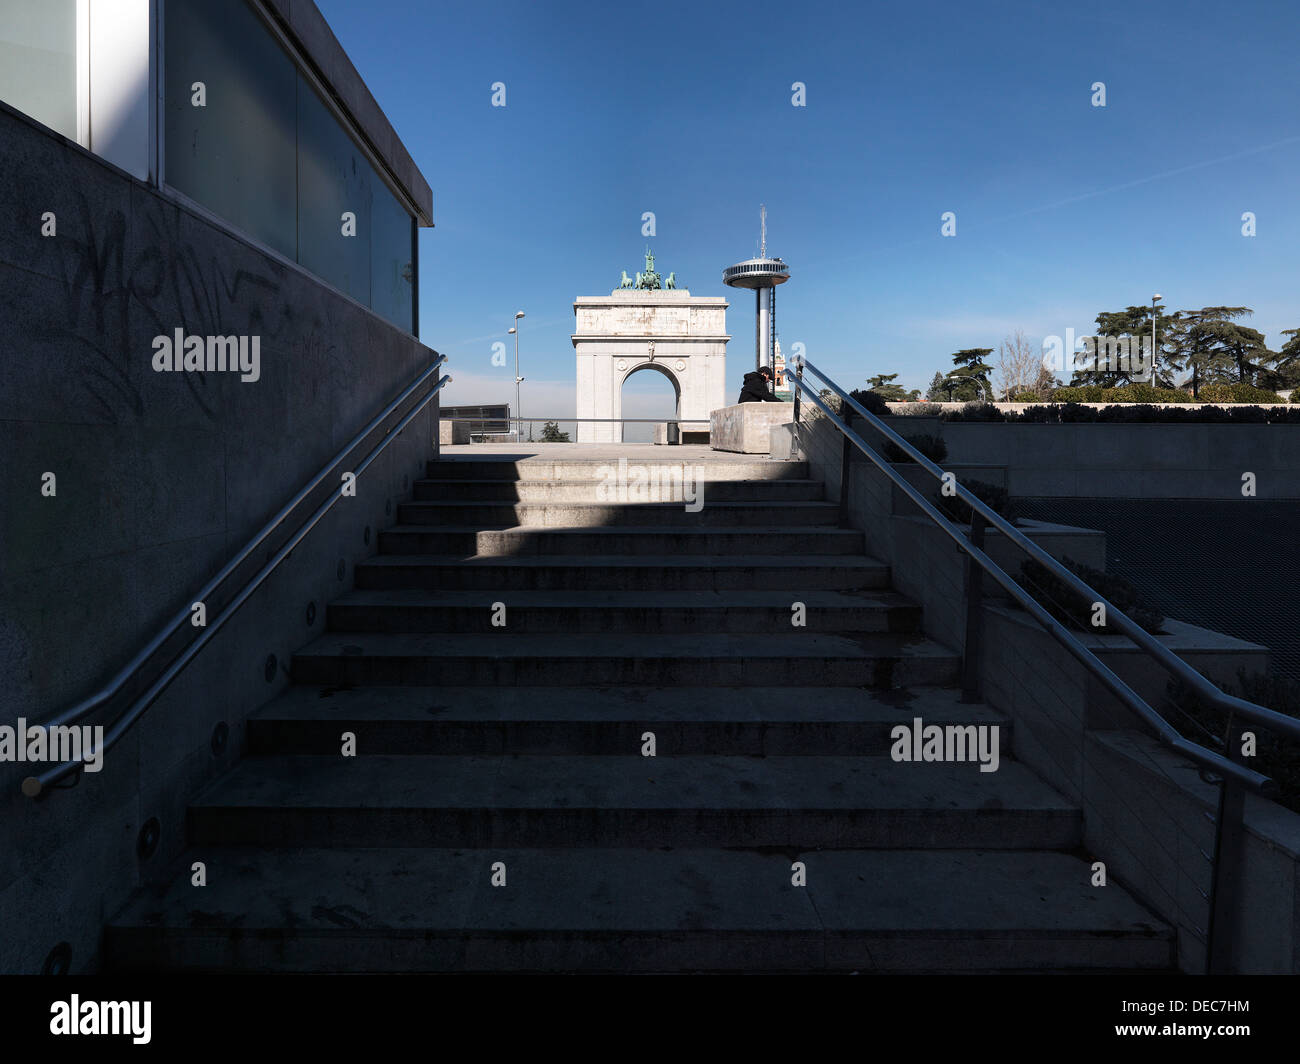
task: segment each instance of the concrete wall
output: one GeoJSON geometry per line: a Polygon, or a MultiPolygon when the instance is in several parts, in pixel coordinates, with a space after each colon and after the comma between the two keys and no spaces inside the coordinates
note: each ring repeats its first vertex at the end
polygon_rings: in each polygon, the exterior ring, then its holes
{"type": "MultiPolygon", "coordinates": [[[[1015,720],[1015,754],[1085,810],[1085,845],[1092,858],[1106,862],[1108,876],[1122,883],[1178,928],[1180,965],[1188,972],[1203,971],[1210,887],[1213,867],[1203,854],[1214,852],[1214,826],[1207,816],[1217,813],[1218,787],[1204,783],[1195,766],[1140,730],[1099,684],[1021,611],[988,609],[981,668],[986,700],[1015,720]]],[[[1300,816],[1274,803],[1248,795],[1241,900],[1237,912],[1238,968],[1250,973],[1294,973],[1300,970],[1300,816]]],[[[1180,656],[1215,681],[1231,680],[1239,666],[1256,672],[1267,662],[1264,653],[1234,653],[1234,641],[1224,636],[1219,647],[1199,629],[1170,625],[1175,637],[1192,638],[1202,645],[1193,653],[1171,639],[1180,656]]],[[[1145,666],[1137,651],[1115,649],[1098,655],[1150,702],[1158,705],[1163,689],[1160,676],[1145,666]]]]}
{"type": "MultiPolygon", "coordinates": [[[[1110,876],[1137,894],[1180,931],[1180,964],[1191,973],[1202,969],[1208,909],[1201,891],[1208,890],[1210,867],[1200,851],[1213,852],[1213,832],[1204,812],[1212,811],[1217,791],[1202,782],[1194,765],[1146,736],[1132,714],[1028,615],[991,596],[982,613],[981,681],[984,701],[1014,721],[1015,755],[1083,809],[1088,854],[1106,863],[1110,876]]],[[[965,639],[964,554],[912,505],[874,465],[860,456],[849,468],[849,523],[866,532],[868,553],[890,564],[894,587],[921,603],[926,634],[960,651],[965,639]]],[[[1244,885],[1238,910],[1239,969],[1251,972],[1300,972],[1300,817],[1271,802],[1248,798],[1244,885]]],[[[1164,643],[1204,675],[1220,683],[1234,679],[1239,670],[1258,675],[1267,669],[1268,649],[1168,619],[1164,643]]],[[[1085,645],[1153,706],[1164,703],[1169,676],[1121,636],[1084,636],[1085,645]]],[[[842,436],[824,417],[800,429],[800,439],[812,476],[826,481],[828,498],[839,499],[842,436]]],[[[1104,547],[1084,530],[1050,526],[1025,532],[1055,557],[1064,553],[1104,569],[1104,547]]],[[[1015,576],[1009,544],[990,541],[990,554],[1015,576]]],[[[788,446],[788,435],[774,434],[773,448],[788,446]]],[[[978,479],[996,480],[983,465],[978,479]]]]}
{"type": "Polygon", "coordinates": [[[715,450],[741,453],[768,454],[771,444],[771,428],[788,422],[792,415],[789,407],[783,403],[750,402],[716,408],[710,413],[709,432],[710,446],[715,450]]]}
{"type": "Polygon", "coordinates": [[[1256,497],[1270,499],[1300,498],[1300,424],[1014,424],[991,422],[946,422],[930,417],[890,417],[889,425],[902,435],[937,434],[948,444],[948,462],[1006,466],[1008,491],[1014,496],[1032,497],[1241,499],[1243,472],[1255,473],[1256,497]]]}
{"type": "MultiPolygon", "coordinates": [[[[91,693],[175,614],[222,564],[433,358],[430,349],[297,268],[275,260],[5,106],[0,109],[0,368],[0,724],[24,715],[32,724],[91,693]],[[154,372],[152,339],[181,327],[188,334],[260,334],[261,379],[245,384],[235,374],[154,372]],[[55,212],[57,236],[41,236],[42,213],[55,212]],[[55,473],[57,495],[42,496],[42,477],[55,473]]],[[[102,771],[38,802],[19,796],[19,782],[31,765],[0,765],[0,972],[36,972],[56,942],[71,943],[73,970],[94,968],[101,924],[134,887],[181,850],[186,801],[239,755],[244,716],[285,687],[288,655],[322,631],[325,603],[350,586],[353,564],[373,552],[377,533],[436,449],[436,399],[364,475],[355,499],[343,499],[120,745],[107,753],[102,771]],[[139,827],[152,816],[162,821],[162,846],[148,862],[136,858],[139,827]],[[216,722],[228,722],[232,741],[219,758],[208,749],[216,722]]]]}

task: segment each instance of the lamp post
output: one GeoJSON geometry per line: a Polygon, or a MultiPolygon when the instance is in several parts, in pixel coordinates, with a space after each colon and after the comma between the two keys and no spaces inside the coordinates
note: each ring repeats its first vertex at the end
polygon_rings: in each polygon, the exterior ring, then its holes
{"type": "Polygon", "coordinates": [[[520,384],[524,378],[519,375],[519,348],[518,321],[526,316],[523,311],[517,311],[514,316],[516,326],[509,328],[508,333],[515,335],[515,374],[516,394],[514,432],[514,440],[518,443],[520,436],[520,423],[517,419],[521,416],[520,401],[520,384]]]}
{"type": "Polygon", "coordinates": [[[1154,294],[1152,298],[1153,313],[1152,320],[1151,376],[1151,384],[1153,388],[1157,387],[1156,371],[1157,335],[1156,331],[1157,311],[1157,304],[1163,297],[1159,294],[1154,294]]]}

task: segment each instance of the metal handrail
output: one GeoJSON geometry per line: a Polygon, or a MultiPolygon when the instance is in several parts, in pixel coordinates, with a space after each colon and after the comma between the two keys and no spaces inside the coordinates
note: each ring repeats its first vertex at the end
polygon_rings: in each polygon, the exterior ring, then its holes
{"type": "Polygon", "coordinates": [[[510,416],[486,418],[462,416],[440,417],[440,421],[453,422],[512,422],[529,423],[551,421],[558,423],[578,422],[585,423],[651,423],[655,424],[674,423],[709,423],[709,417],[683,417],[679,416],[652,418],[592,418],[541,416],[514,417],[510,416]]]}
{"type": "MultiPolygon", "coordinates": [[[[940,482],[946,472],[914,448],[909,442],[866,410],[806,359],[795,361],[794,384],[826,414],[827,418],[976,563],[1052,634],[1067,650],[1156,732],[1161,740],[1203,766],[1265,794],[1275,789],[1272,780],[1180,735],[1174,727],[1110,669],[1099,658],[966,536],[886,461],[875,452],[803,383],[803,371],[806,367],[873,427],[940,482]]],[[[1300,720],[1224,693],[963,486],[954,478],[955,493],[988,523],[1078,593],[1105,606],[1108,627],[1115,626],[1209,704],[1300,741],[1300,720]]]]}
{"type": "MultiPolygon", "coordinates": [[[[342,487],[330,493],[327,498],[297,531],[244,586],[225,608],[203,628],[202,632],[114,722],[105,735],[97,755],[111,748],[157,699],[203,647],[342,496],[342,487]]],[[[298,491],[198,593],[190,598],[191,603],[205,600],[264,543],[269,536],[316,490],[359,445],[446,363],[446,355],[437,354],[433,362],[375,417],[304,487],[298,491]]],[[[145,645],[110,681],[89,697],[45,722],[45,728],[63,725],[83,718],[118,694],[153,654],[191,619],[191,606],[186,607],[145,645]]],[[[391,429],[352,472],[357,478],[452,378],[444,375],[391,429]]],[[[26,777],[21,784],[24,795],[37,798],[53,784],[81,770],[85,760],[66,760],[38,775],[26,777]]]]}

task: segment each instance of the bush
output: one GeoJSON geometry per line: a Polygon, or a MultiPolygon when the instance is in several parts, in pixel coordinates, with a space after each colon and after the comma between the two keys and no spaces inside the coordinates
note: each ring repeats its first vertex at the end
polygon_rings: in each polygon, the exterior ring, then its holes
{"type": "Polygon", "coordinates": [[[1124,387],[1103,389],[1101,401],[1113,403],[1138,403],[1142,404],[1165,403],[1181,404],[1195,401],[1188,392],[1178,389],[1157,388],[1147,384],[1136,383],[1124,387]]]}
{"type": "MultiPolygon", "coordinates": [[[[800,419],[806,423],[811,423],[819,418],[825,416],[823,410],[805,396],[800,405],[800,419]]],[[[824,388],[819,391],[818,397],[836,416],[840,416],[842,401],[829,388],[824,388]]]]}
{"type": "Polygon", "coordinates": [[[1213,403],[1229,403],[1272,404],[1285,402],[1275,392],[1258,388],[1243,382],[1231,383],[1213,382],[1199,389],[1198,401],[1213,403]]]}
{"type": "Polygon", "coordinates": [[[1099,417],[1099,412],[1096,408],[1078,403],[1070,402],[1059,407],[1060,420],[1064,423],[1088,423],[1097,421],[1099,417]]]}
{"type": "Polygon", "coordinates": [[[1017,392],[1012,396],[1010,401],[1015,402],[1025,402],[1036,403],[1041,401],[1041,396],[1036,392],[1028,390],[1022,390],[1017,392]]]}
{"type": "MultiPolygon", "coordinates": [[[[960,483],[964,487],[998,514],[1009,521],[1015,522],[1014,506],[1006,488],[978,480],[973,480],[960,483]]],[[[968,503],[956,496],[945,496],[940,494],[937,501],[939,509],[955,522],[963,525],[970,524],[972,516],[972,508],[968,503]]]]}
{"type": "MultiPolygon", "coordinates": [[[[885,400],[875,390],[851,390],[848,395],[870,413],[878,417],[885,417],[890,416],[890,411],[885,400]]],[[[860,416],[846,404],[842,404],[847,410],[855,416],[860,416]]]]}
{"type": "Polygon", "coordinates": [[[1230,385],[1224,383],[1212,383],[1200,388],[1198,397],[1202,402],[1213,403],[1229,403],[1233,402],[1230,385]]]}
{"type": "MultiPolygon", "coordinates": [[[[1122,405],[1107,406],[1097,411],[1097,422],[1140,423],[1157,421],[1161,412],[1161,408],[1146,404],[1128,404],[1122,405]]],[[[1184,411],[1175,411],[1180,415],[1184,411]]]]}
{"type": "MultiPolygon", "coordinates": [[[[1246,724],[1256,733],[1258,746],[1250,767],[1274,779],[1278,786],[1274,800],[1295,812],[1300,812],[1300,753],[1293,742],[1266,729],[1246,724]]],[[[1170,681],[1166,696],[1170,705],[1154,707],[1191,740],[1212,749],[1222,746],[1203,733],[1207,732],[1221,740],[1227,736],[1228,713],[1203,702],[1200,697],[1177,681],[1170,681]],[[1184,726],[1188,717],[1199,727],[1189,729],[1184,726]]],[[[1240,671],[1235,683],[1219,685],[1228,693],[1292,717],[1300,717],[1300,682],[1271,675],[1248,675],[1240,671]]]]}
{"type": "Polygon", "coordinates": [[[933,402],[917,402],[903,405],[893,413],[897,416],[917,416],[940,417],[944,413],[941,404],[933,402]]]}
{"type": "Polygon", "coordinates": [[[1000,422],[1006,420],[1005,416],[994,404],[986,402],[968,402],[959,410],[946,411],[942,415],[945,421],[951,421],[1000,422]]]}
{"type": "Polygon", "coordinates": [[[1144,384],[1132,384],[1124,387],[1106,388],[1097,385],[1060,387],[1051,392],[1051,401],[1055,403],[1187,403],[1196,402],[1189,393],[1176,389],[1157,388],[1144,384]]]}
{"type": "MultiPolygon", "coordinates": [[[[936,435],[923,434],[907,437],[907,441],[924,456],[934,462],[939,462],[947,457],[947,447],[942,438],[936,435]]],[[[912,457],[891,441],[886,440],[882,449],[883,456],[890,462],[904,463],[914,461],[912,457]]]]}
{"type": "Polygon", "coordinates": [[[1101,402],[1102,387],[1098,386],[1065,386],[1054,389],[1051,393],[1051,401],[1057,404],[1066,403],[1101,402]]]}
{"type": "Polygon", "coordinates": [[[1286,406],[1261,408],[1257,406],[1233,405],[1226,408],[1213,406],[1197,407],[1158,407],[1141,404],[1114,405],[1098,408],[1071,403],[1062,405],[1048,404],[1028,408],[1016,414],[1007,414],[1007,421],[1022,423],[1247,423],[1300,424],[1300,409],[1286,406]]]}
{"type": "MultiPolygon", "coordinates": [[[[1058,621],[1086,632],[1105,634],[1110,627],[1092,625],[1093,607],[1091,599],[1076,592],[1034,559],[1026,559],[1021,565],[1021,584],[1058,621]]],[[[1133,586],[1121,578],[1064,558],[1061,563],[1146,631],[1153,634],[1161,633],[1163,617],[1140,598],[1133,586]]]]}

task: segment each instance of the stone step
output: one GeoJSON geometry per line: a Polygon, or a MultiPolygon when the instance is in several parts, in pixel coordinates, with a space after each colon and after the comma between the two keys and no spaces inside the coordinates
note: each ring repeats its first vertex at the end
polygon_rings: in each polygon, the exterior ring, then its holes
{"type": "Polygon", "coordinates": [[[355,584],[358,589],[420,588],[446,590],[490,589],[502,593],[517,590],[609,591],[676,590],[747,590],[752,588],[851,591],[889,587],[889,567],[867,556],[820,556],[796,557],[755,555],[742,559],[730,555],[652,556],[645,555],[603,556],[489,557],[417,555],[378,555],[355,567],[355,584]]]}
{"type": "Polygon", "coordinates": [[[646,730],[654,732],[657,755],[812,756],[883,753],[891,749],[891,728],[921,718],[927,725],[999,725],[999,756],[1009,757],[1013,748],[1012,724],[982,704],[964,704],[952,689],[919,687],[886,692],[839,687],[675,687],[558,687],[541,690],[510,687],[368,687],[345,689],[296,685],[249,717],[247,736],[250,755],[331,755],[339,752],[342,731],[356,735],[358,757],[382,755],[493,755],[516,754],[588,755],[641,753],[646,730]]]}
{"type": "Polygon", "coordinates": [[[805,631],[829,633],[868,632],[919,632],[922,611],[916,603],[892,591],[849,592],[817,590],[632,591],[532,591],[388,589],[351,591],[332,601],[327,608],[328,628],[338,632],[443,632],[499,634],[502,626],[493,627],[494,602],[506,603],[506,627],[514,634],[697,633],[772,633],[793,631],[794,602],[803,602],[805,631]]]}
{"type": "Polygon", "coordinates": [[[565,528],[533,527],[487,529],[421,525],[398,525],[379,532],[379,551],[384,554],[476,554],[480,556],[551,555],[684,555],[697,554],[746,556],[755,553],[777,554],[787,552],[814,555],[861,555],[866,541],[862,531],[826,527],[742,528],[722,527],[691,529],[664,527],[565,528]]]}
{"type": "Polygon", "coordinates": [[[397,512],[398,524],[483,528],[499,528],[520,526],[569,528],[623,526],[666,526],[686,528],[716,527],[835,526],[839,520],[839,505],[820,501],[743,502],[709,502],[706,498],[701,508],[692,511],[680,502],[625,504],[591,502],[581,503],[542,503],[434,501],[398,503],[397,512]]]}
{"type": "MultiPolygon", "coordinates": [[[[581,502],[618,502],[617,493],[609,489],[605,479],[552,481],[545,480],[466,479],[418,479],[413,486],[413,498],[418,501],[463,501],[548,503],[581,502]]],[[[809,479],[768,479],[764,480],[697,480],[692,483],[705,485],[702,491],[691,490],[688,494],[704,499],[706,503],[742,501],[760,503],[780,501],[821,501],[825,496],[822,482],[809,479]]],[[[656,497],[666,501],[683,499],[681,484],[673,484],[669,493],[657,489],[656,497]]]]}
{"type": "Polygon", "coordinates": [[[360,686],[413,684],[550,686],[638,684],[651,685],[846,686],[890,689],[901,686],[948,684],[957,679],[959,660],[951,651],[916,634],[832,635],[802,632],[777,635],[585,635],[574,637],[516,634],[504,628],[491,635],[456,635],[421,633],[326,633],[292,656],[292,678],[295,683],[360,686]]]}
{"type": "Polygon", "coordinates": [[[792,850],[788,854],[716,849],[464,850],[423,848],[330,850],[290,846],[274,850],[202,847],[185,855],[169,884],[139,892],[106,927],[104,953],[107,971],[380,972],[427,971],[798,971],[927,972],[1172,970],[1174,963],[1174,932],[1117,885],[1092,888],[1088,863],[1068,854],[965,850],[896,851],[792,850]],[[190,885],[190,864],[203,860],[210,885],[198,891],[190,885]],[[807,886],[791,885],[793,861],[805,864],[807,886]],[[505,886],[491,885],[492,863],[505,865],[505,886]]]}
{"type": "Polygon", "coordinates": [[[654,847],[913,848],[1073,849],[1082,843],[1082,814],[1018,762],[1002,760],[996,772],[983,773],[977,763],[893,762],[889,757],[565,756],[379,756],[287,756],[246,758],[189,806],[188,837],[194,846],[397,846],[493,849],[501,847],[654,847]]]}
{"type": "MultiPolygon", "coordinates": [[[[620,475],[619,458],[562,459],[538,457],[517,459],[505,458],[473,458],[456,456],[429,460],[426,466],[426,479],[435,480],[568,480],[592,482],[620,475]]],[[[635,458],[627,460],[628,479],[635,477],[634,468],[654,469],[656,476],[663,477],[659,470],[688,469],[697,480],[748,481],[779,479],[809,480],[809,467],[806,461],[776,461],[766,458],[722,457],[714,453],[707,460],[697,461],[689,457],[635,458]]]]}

